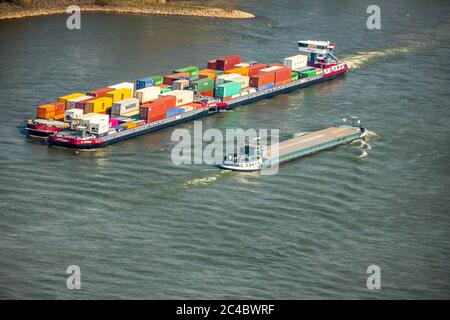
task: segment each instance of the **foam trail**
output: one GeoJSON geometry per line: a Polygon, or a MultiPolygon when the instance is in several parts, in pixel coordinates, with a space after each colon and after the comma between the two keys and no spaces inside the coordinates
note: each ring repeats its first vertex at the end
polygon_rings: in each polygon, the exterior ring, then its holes
{"type": "Polygon", "coordinates": [[[363,158],[369,155],[368,154],[365,150],[362,150],[362,154],[358,157],[361,158],[363,158]]]}
{"type": "Polygon", "coordinates": [[[376,58],[380,58],[390,56],[394,56],[398,55],[405,54],[410,51],[411,48],[407,47],[400,48],[396,48],[388,49],[381,51],[376,51],[358,52],[355,54],[345,57],[345,59],[349,65],[350,69],[356,70],[360,68],[376,58]]]}

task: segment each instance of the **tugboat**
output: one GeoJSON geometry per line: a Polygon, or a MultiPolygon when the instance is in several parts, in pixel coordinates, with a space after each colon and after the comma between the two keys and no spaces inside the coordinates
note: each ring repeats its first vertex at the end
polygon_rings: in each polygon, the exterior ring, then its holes
{"type": "MultiPolygon", "coordinates": [[[[351,125],[340,125],[309,133],[265,148],[258,145],[250,146],[248,145],[240,149],[240,152],[235,154],[229,154],[219,166],[221,169],[237,171],[246,171],[244,172],[258,171],[292,160],[306,156],[324,150],[332,148],[339,145],[346,144],[357,139],[365,137],[366,129],[361,125],[361,121],[357,117],[353,116],[349,118],[351,125]]],[[[347,119],[343,119],[345,123],[347,119]]]]}

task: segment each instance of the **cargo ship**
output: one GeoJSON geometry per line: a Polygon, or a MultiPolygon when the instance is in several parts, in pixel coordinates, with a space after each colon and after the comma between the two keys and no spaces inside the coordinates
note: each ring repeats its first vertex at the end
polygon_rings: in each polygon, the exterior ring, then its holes
{"type": "Polygon", "coordinates": [[[191,66],[177,69],[167,76],[150,76],[139,79],[135,82],[125,82],[93,90],[86,93],[74,93],[58,98],[57,102],[37,106],[36,119],[28,121],[27,129],[31,135],[48,136],[48,145],[82,149],[92,149],[104,147],[110,144],[164,128],[227,110],[265,98],[333,79],[345,73],[348,69],[348,64],[335,55],[335,45],[327,41],[297,41],[300,54],[283,59],[282,63],[263,64],[256,61],[242,62],[240,56],[227,56],[208,61],[206,70],[191,66]]]}
{"type": "Polygon", "coordinates": [[[363,138],[367,132],[357,117],[352,116],[350,119],[352,121],[351,125],[340,125],[313,132],[272,145],[266,148],[260,145],[248,146],[242,147],[239,153],[228,155],[218,167],[228,170],[249,172],[262,170],[299,158],[313,154],[317,152],[332,148],[340,145],[349,143],[357,139],[363,138]]]}

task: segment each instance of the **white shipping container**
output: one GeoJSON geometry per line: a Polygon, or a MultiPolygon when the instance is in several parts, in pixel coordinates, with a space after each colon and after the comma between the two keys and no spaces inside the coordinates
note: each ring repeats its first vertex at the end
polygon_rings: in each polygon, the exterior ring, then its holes
{"type": "Polygon", "coordinates": [[[78,129],[78,127],[83,127],[87,130],[88,129],[85,125],[87,122],[88,124],[89,119],[99,114],[96,113],[87,113],[89,114],[84,114],[76,118],[73,118],[71,124],[71,128],[74,129],[78,129]]]}
{"type": "Polygon", "coordinates": [[[176,107],[193,102],[194,94],[194,92],[189,90],[174,90],[159,95],[160,97],[167,96],[174,96],[176,97],[176,101],[175,105],[176,107]]]}
{"type": "Polygon", "coordinates": [[[217,76],[215,81],[215,85],[219,85],[224,83],[227,81],[233,81],[233,79],[237,77],[241,77],[241,74],[231,73],[229,74],[224,74],[217,76]]]}
{"type": "Polygon", "coordinates": [[[72,119],[78,118],[82,116],[83,115],[83,111],[82,109],[78,109],[72,108],[74,109],[69,109],[65,111],[64,116],[64,120],[68,122],[72,121],[72,119]]]}
{"type": "Polygon", "coordinates": [[[90,96],[85,95],[80,97],[68,100],[67,99],[66,105],[66,109],[74,109],[77,102],[80,102],[88,99],[92,99],[92,97],[90,96]]]}
{"type": "Polygon", "coordinates": [[[280,66],[274,66],[266,68],[260,70],[260,72],[272,72],[274,71],[283,68],[280,66]]]}
{"type": "MultiPolygon", "coordinates": [[[[239,82],[241,85],[241,89],[248,88],[249,86],[250,77],[246,76],[241,76],[233,78],[232,82],[239,82]]],[[[230,82],[230,80],[226,80],[225,82],[230,82]]]]}
{"type": "Polygon", "coordinates": [[[117,90],[118,89],[126,88],[131,89],[132,96],[134,96],[134,92],[135,84],[130,82],[124,82],[117,84],[108,86],[108,88],[112,88],[117,90]]]}
{"type": "Polygon", "coordinates": [[[109,125],[108,123],[100,122],[90,122],[89,125],[89,132],[93,134],[103,134],[108,132],[109,130],[109,125]]]}
{"type": "Polygon", "coordinates": [[[111,116],[114,117],[119,117],[123,114],[128,112],[133,111],[139,110],[139,100],[136,98],[128,98],[130,99],[126,99],[114,102],[112,106],[111,112],[111,116]]]}
{"type": "Polygon", "coordinates": [[[141,89],[135,91],[134,97],[139,100],[140,103],[142,104],[149,101],[157,99],[160,93],[160,88],[151,86],[152,87],[148,87],[141,89]]]}
{"type": "Polygon", "coordinates": [[[307,60],[308,56],[299,54],[301,55],[298,55],[290,57],[284,59],[283,64],[284,65],[294,70],[295,69],[301,68],[306,66],[307,64],[307,60]]]}
{"type": "Polygon", "coordinates": [[[173,81],[172,86],[173,90],[185,90],[183,89],[189,86],[189,80],[184,79],[180,79],[180,80],[173,81]]]}
{"type": "Polygon", "coordinates": [[[251,65],[248,63],[243,62],[235,65],[234,64],[234,68],[248,67],[251,65]]]}

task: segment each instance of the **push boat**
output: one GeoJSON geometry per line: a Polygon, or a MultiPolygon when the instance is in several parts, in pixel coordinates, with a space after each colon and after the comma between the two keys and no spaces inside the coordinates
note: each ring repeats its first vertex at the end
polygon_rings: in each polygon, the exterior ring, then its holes
{"type": "MultiPolygon", "coordinates": [[[[335,45],[327,41],[319,41],[307,40],[298,42],[298,50],[307,57],[307,67],[315,69],[314,75],[302,78],[268,88],[249,91],[244,94],[234,96],[226,100],[199,94],[195,94],[192,101],[202,106],[193,110],[159,120],[144,123],[136,127],[121,131],[111,130],[103,134],[99,134],[76,128],[69,128],[61,122],[53,121],[46,122],[39,119],[28,121],[27,129],[31,135],[48,137],[47,145],[81,149],[92,149],[101,148],[116,142],[132,138],[141,135],[217,113],[233,109],[241,105],[248,104],[263,99],[268,98],[319,83],[334,79],[344,74],[349,68],[347,63],[336,56],[334,52],[335,45]]],[[[293,67],[292,71],[297,71],[293,67]]]]}
{"type": "MultiPolygon", "coordinates": [[[[361,126],[361,121],[355,116],[350,117],[351,125],[340,125],[313,132],[266,147],[257,145],[252,146],[248,145],[241,148],[240,152],[235,154],[229,154],[219,166],[221,169],[247,172],[263,170],[285,162],[313,154],[317,152],[332,148],[340,145],[349,143],[357,139],[363,138],[367,132],[365,128],[361,126]]],[[[344,123],[348,120],[344,118],[344,123]]]]}

